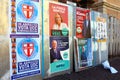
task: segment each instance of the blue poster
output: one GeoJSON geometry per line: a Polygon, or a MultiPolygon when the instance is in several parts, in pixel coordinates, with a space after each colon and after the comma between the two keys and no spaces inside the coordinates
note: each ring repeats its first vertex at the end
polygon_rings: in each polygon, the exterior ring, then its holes
{"type": "Polygon", "coordinates": [[[9,40],[10,48],[10,75],[11,80],[15,80],[15,79],[27,77],[42,73],[41,72],[40,58],[40,4],[39,0],[11,0],[10,3],[10,22],[10,42],[9,40]]]}
{"type": "Polygon", "coordinates": [[[39,12],[40,10],[39,1],[35,0],[14,0],[16,1],[12,0],[11,3],[12,4],[11,8],[11,12],[12,20],[10,21],[11,25],[11,33],[14,34],[14,33],[17,34],[23,34],[27,33],[28,34],[34,34],[32,33],[37,34],[39,33],[40,17],[40,12],[39,12]]]}
{"type": "Polygon", "coordinates": [[[103,14],[95,11],[91,11],[91,18],[90,16],[91,20],[91,33],[93,46],[93,50],[92,48],[93,54],[94,55],[93,58],[94,58],[93,63],[94,66],[100,64],[104,61],[108,59],[108,53],[107,46],[108,48],[107,41],[107,24],[108,20],[107,22],[108,16],[105,14],[103,14]]]}
{"type": "Polygon", "coordinates": [[[11,66],[10,65],[11,69],[11,80],[19,78],[23,78],[23,77],[35,75],[40,73],[40,48],[39,44],[40,46],[38,35],[35,35],[33,36],[37,38],[32,38],[30,37],[34,35],[32,35],[22,36],[21,35],[19,36],[17,35],[10,35],[11,39],[10,43],[12,44],[10,44],[11,50],[10,48],[11,56],[11,64],[10,62],[11,66]],[[22,37],[24,38],[21,38],[19,37],[21,36],[22,37]]]}
{"type": "Polygon", "coordinates": [[[78,66],[79,69],[81,70],[86,68],[87,67],[92,66],[93,57],[92,50],[92,46],[91,39],[89,38],[87,39],[78,39],[77,42],[77,46],[76,59],[77,59],[76,62],[78,66]]]}
{"type": "Polygon", "coordinates": [[[92,50],[91,39],[89,38],[87,39],[81,39],[79,40],[78,38],[78,44],[79,56],[79,60],[80,58],[79,62],[80,60],[79,65],[81,67],[85,67],[92,66],[92,63],[89,62],[92,62],[93,58],[92,50]]]}

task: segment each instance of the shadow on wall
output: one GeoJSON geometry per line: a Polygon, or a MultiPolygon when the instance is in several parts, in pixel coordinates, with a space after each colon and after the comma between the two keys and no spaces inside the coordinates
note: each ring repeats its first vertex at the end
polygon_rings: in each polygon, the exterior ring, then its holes
{"type": "Polygon", "coordinates": [[[0,47],[1,45],[0,50],[0,78],[5,74],[8,72],[9,68],[9,38],[5,37],[7,36],[0,35],[0,47]]]}

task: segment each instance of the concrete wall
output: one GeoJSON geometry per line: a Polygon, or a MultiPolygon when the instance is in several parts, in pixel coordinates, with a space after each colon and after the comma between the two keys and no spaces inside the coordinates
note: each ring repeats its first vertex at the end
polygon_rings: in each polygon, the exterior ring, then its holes
{"type": "Polygon", "coordinates": [[[4,35],[8,33],[8,0],[1,0],[0,3],[0,35],[3,35],[4,33],[4,35]]]}
{"type": "Polygon", "coordinates": [[[120,1],[118,0],[100,0],[98,1],[94,4],[93,4],[92,8],[93,10],[105,13],[109,15],[117,18],[120,19],[120,8],[119,4],[120,6],[120,1]]]}

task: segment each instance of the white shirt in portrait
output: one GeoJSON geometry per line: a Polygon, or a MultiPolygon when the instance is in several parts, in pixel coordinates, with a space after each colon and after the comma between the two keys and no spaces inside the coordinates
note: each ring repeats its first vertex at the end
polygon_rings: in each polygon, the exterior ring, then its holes
{"type": "Polygon", "coordinates": [[[53,29],[58,30],[62,30],[63,28],[67,28],[68,29],[67,25],[65,23],[61,23],[59,27],[58,24],[54,24],[53,27],[53,29]]]}

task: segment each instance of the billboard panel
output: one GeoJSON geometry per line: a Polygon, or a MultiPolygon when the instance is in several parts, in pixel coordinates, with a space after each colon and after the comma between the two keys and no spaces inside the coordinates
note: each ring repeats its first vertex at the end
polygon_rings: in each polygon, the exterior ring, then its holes
{"type": "Polygon", "coordinates": [[[50,1],[46,1],[44,2],[44,6],[43,27],[43,33],[41,33],[45,36],[43,36],[44,54],[44,64],[45,64],[43,68],[46,71],[42,72],[44,73],[44,78],[52,77],[53,76],[62,74],[67,73],[69,73],[72,68],[72,53],[73,49],[72,42],[73,29],[72,31],[73,25],[73,7],[68,5],[57,2],[50,1]]]}
{"type": "Polygon", "coordinates": [[[40,4],[39,0],[11,0],[10,3],[10,9],[9,7],[10,13],[10,42],[9,40],[10,47],[9,45],[10,53],[9,51],[10,55],[10,78],[13,80],[13,79],[22,78],[35,75],[35,74],[39,74],[41,73],[40,55],[40,4]]]}
{"type": "Polygon", "coordinates": [[[107,46],[108,48],[107,35],[107,25],[108,19],[107,21],[108,17],[106,14],[105,14],[93,11],[91,11],[90,15],[91,15],[90,19],[91,17],[91,33],[93,48],[93,53],[94,57],[93,64],[95,65],[99,64],[108,59],[108,51],[107,46]]]}
{"type": "Polygon", "coordinates": [[[69,34],[68,19],[68,7],[63,5],[51,3],[49,3],[49,23],[50,39],[50,72],[52,73],[56,72],[63,71],[70,68],[69,50],[69,34]]]}

